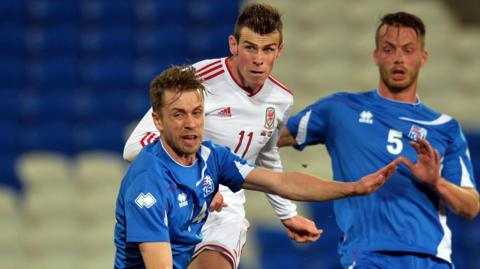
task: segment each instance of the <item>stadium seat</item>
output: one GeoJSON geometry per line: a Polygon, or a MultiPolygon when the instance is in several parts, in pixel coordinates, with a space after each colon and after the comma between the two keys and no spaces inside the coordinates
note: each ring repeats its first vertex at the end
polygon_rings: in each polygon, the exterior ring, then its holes
{"type": "MultiPolygon", "coordinates": [[[[0,63],[0,70],[3,70],[0,73],[0,94],[9,91],[14,91],[24,86],[26,81],[26,60],[12,52],[14,54],[7,55],[3,55],[2,60],[0,63]]],[[[7,52],[10,49],[6,49],[7,52]]]]}
{"type": "Polygon", "coordinates": [[[27,0],[2,0],[4,1],[0,1],[0,18],[4,21],[14,21],[18,22],[24,20],[26,15],[26,10],[27,6],[26,4],[27,0]]]}
{"type": "Polygon", "coordinates": [[[121,22],[129,22],[133,21],[134,15],[134,1],[101,0],[86,0],[81,2],[81,8],[82,18],[85,23],[110,24],[121,22]]]}
{"type": "Polygon", "coordinates": [[[127,56],[123,57],[116,57],[95,59],[87,62],[81,67],[81,78],[83,86],[92,87],[102,91],[106,88],[113,88],[111,89],[120,88],[128,88],[132,87],[134,81],[133,72],[133,60],[127,56]]]}
{"type": "Polygon", "coordinates": [[[152,29],[142,29],[135,38],[136,40],[136,50],[138,55],[143,56],[147,56],[156,58],[167,57],[174,55],[182,56],[187,54],[188,44],[188,27],[186,26],[175,24],[167,24],[165,25],[157,25],[152,29]]]}
{"type": "Polygon", "coordinates": [[[26,47],[33,57],[42,57],[57,56],[65,54],[70,55],[73,53],[78,52],[80,43],[79,26],[74,24],[60,24],[48,27],[43,27],[36,26],[31,28],[27,33],[25,37],[26,41],[26,47]]]}
{"type": "Polygon", "coordinates": [[[89,150],[104,150],[118,152],[122,152],[124,144],[123,137],[123,129],[125,124],[114,119],[100,121],[87,124],[81,124],[74,126],[75,131],[72,135],[74,152],[79,152],[89,150]]]}
{"type": "Polygon", "coordinates": [[[135,8],[137,21],[144,25],[155,25],[176,24],[174,25],[183,24],[187,25],[187,20],[178,18],[187,18],[188,15],[187,10],[187,0],[167,1],[143,0],[145,1],[135,1],[135,8]]]}
{"type": "Polygon", "coordinates": [[[259,251],[259,259],[260,268],[265,269],[280,269],[303,268],[304,263],[303,258],[295,247],[293,241],[287,236],[285,232],[267,227],[257,226],[255,229],[255,236],[258,243],[259,251]]]}
{"type": "Polygon", "coordinates": [[[228,25],[214,25],[210,27],[191,27],[188,37],[188,46],[189,58],[197,60],[208,58],[215,58],[224,57],[230,55],[228,44],[228,39],[229,35],[233,34],[233,29],[228,25]]]}
{"type": "MultiPolygon", "coordinates": [[[[56,122],[60,122],[66,126],[72,118],[72,96],[68,87],[56,89],[58,91],[52,91],[56,88],[51,87],[43,92],[25,92],[20,96],[19,105],[19,115],[22,123],[27,125],[46,124],[56,122]]],[[[56,130],[60,132],[65,132],[61,130],[56,130]]]]}
{"type": "MultiPolygon", "coordinates": [[[[2,57],[8,57],[13,58],[12,55],[21,59],[24,58],[24,54],[25,46],[24,38],[26,30],[25,24],[22,22],[14,22],[10,21],[8,22],[4,22],[0,24],[0,54],[2,57]]],[[[5,70],[3,67],[1,70],[5,70]]]]}
{"type": "Polygon", "coordinates": [[[34,22],[53,23],[60,23],[68,21],[70,22],[75,21],[79,21],[80,17],[80,8],[79,1],[75,0],[64,1],[48,0],[37,0],[35,1],[30,1],[27,7],[29,20],[34,22]]]}
{"type": "Polygon", "coordinates": [[[70,154],[72,153],[72,134],[73,130],[70,122],[56,121],[58,122],[46,122],[42,124],[26,124],[23,128],[20,134],[20,146],[22,151],[46,150],[50,150],[70,154]]]}
{"type": "Polygon", "coordinates": [[[233,26],[235,22],[235,18],[238,16],[240,6],[238,1],[227,1],[205,0],[199,0],[197,1],[189,1],[188,12],[189,12],[190,24],[195,25],[214,26],[212,25],[223,24],[233,26]]]}
{"type": "MultiPolygon", "coordinates": [[[[37,61],[29,62],[27,71],[29,83],[50,91],[55,88],[62,87],[77,87],[79,80],[79,66],[80,62],[77,54],[73,53],[70,55],[63,55],[60,57],[49,57],[43,60],[37,61]]],[[[71,92],[67,88],[66,92],[71,92]]]]}
{"type": "Polygon", "coordinates": [[[131,53],[133,49],[134,35],[134,31],[130,24],[122,23],[117,23],[113,25],[103,26],[94,26],[86,27],[82,32],[82,52],[89,57],[94,57],[97,55],[103,57],[111,57],[115,56],[122,57],[131,53]]]}

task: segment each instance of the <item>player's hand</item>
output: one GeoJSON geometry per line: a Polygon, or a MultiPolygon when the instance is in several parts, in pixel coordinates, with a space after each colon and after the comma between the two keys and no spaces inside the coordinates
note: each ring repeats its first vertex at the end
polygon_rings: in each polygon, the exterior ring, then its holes
{"type": "Polygon", "coordinates": [[[415,150],[418,156],[418,160],[415,164],[405,158],[402,158],[402,163],[406,165],[411,171],[416,178],[421,181],[432,186],[436,186],[441,179],[440,170],[440,155],[438,151],[432,148],[430,144],[425,139],[417,138],[417,141],[411,141],[410,144],[415,150]]]}
{"type": "Polygon", "coordinates": [[[283,225],[287,228],[289,237],[299,243],[314,242],[319,239],[323,231],[324,230],[318,230],[314,222],[302,216],[297,214],[297,215],[293,217],[288,219],[282,220],[283,225]]]}
{"type": "Polygon", "coordinates": [[[218,192],[217,192],[212,200],[211,204],[210,202],[209,210],[210,212],[215,211],[220,212],[223,208],[228,206],[224,201],[223,195],[218,192]]]}
{"type": "Polygon", "coordinates": [[[401,161],[402,157],[399,157],[381,169],[374,173],[368,175],[360,179],[359,181],[355,182],[353,194],[357,195],[366,195],[371,193],[379,189],[395,172],[400,161],[401,161]]]}

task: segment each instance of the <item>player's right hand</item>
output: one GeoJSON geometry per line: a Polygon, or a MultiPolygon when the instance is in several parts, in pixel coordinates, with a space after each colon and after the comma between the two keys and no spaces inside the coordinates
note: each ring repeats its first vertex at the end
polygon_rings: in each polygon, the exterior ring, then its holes
{"type": "Polygon", "coordinates": [[[396,170],[398,165],[402,159],[402,157],[398,157],[398,158],[376,172],[368,175],[360,179],[359,181],[355,182],[354,189],[354,195],[366,195],[371,193],[377,190],[394,174],[396,170]]]}
{"type": "Polygon", "coordinates": [[[209,210],[210,212],[217,211],[215,212],[220,212],[223,208],[228,206],[224,201],[223,195],[218,192],[217,192],[212,200],[211,204],[210,202],[209,210]]]}

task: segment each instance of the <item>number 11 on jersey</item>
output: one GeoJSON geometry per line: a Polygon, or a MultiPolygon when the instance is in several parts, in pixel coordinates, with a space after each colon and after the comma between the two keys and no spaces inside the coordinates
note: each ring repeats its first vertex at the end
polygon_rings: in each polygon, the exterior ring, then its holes
{"type": "MultiPolygon", "coordinates": [[[[243,142],[246,131],[245,130],[241,130],[238,135],[240,136],[239,139],[239,141],[234,151],[235,154],[238,154],[238,152],[243,142]]],[[[253,132],[249,132],[246,136],[248,137],[248,141],[246,142],[246,146],[241,157],[242,158],[244,158],[250,146],[253,136],[253,132]]]]}

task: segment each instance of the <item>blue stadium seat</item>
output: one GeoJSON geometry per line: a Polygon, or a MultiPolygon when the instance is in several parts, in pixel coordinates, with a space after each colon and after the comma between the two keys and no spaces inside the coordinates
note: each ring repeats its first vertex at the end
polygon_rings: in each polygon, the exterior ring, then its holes
{"type": "Polygon", "coordinates": [[[26,68],[26,64],[24,60],[20,57],[15,57],[9,56],[5,56],[1,58],[0,65],[0,89],[2,92],[20,88],[25,85],[26,78],[25,74],[26,68]]]}
{"type": "Polygon", "coordinates": [[[260,268],[265,269],[282,269],[303,268],[304,260],[299,251],[294,245],[293,241],[289,238],[285,232],[281,230],[277,230],[267,227],[257,226],[255,229],[255,235],[259,250],[260,268]]]}
{"type": "Polygon", "coordinates": [[[216,58],[220,57],[224,57],[230,55],[228,44],[228,39],[229,35],[233,34],[233,29],[226,25],[215,25],[211,27],[192,27],[189,34],[188,50],[190,58],[195,59],[216,58]]]}
{"type": "Polygon", "coordinates": [[[167,1],[143,0],[145,1],[135,1],[136,7],[135,6],[137,21],[142,24],[157,25],[170,24],[174,24],[178,25],[181,24],[186,25],[189,20],[185,19],[188,15],[187,10],[187,0],[167,1]]]}
{"type": "Polygon", "coordinates": [[[20,136],[22,126],[16,121],[8,120],[2,120],[2,122],[0,125],[0,147],[2,152],[6,154],[15,155],[21,152],[20,147],[19,134],[20,136]]]}
{"type": "Polygon", "coordinates": [[[74,24],[60,24],[55,26],[40,28],[34,28],[26,34],[26,47],[33,56],[56,56],[66,54],[71,54],[78,51],[80,42],[79,27],[74,24]]]}
{"type": "Polygon", "coordinates": [[[132,22],[135,16],[134,11],[135,10],[134,1],[101,0],[86,0],[81,2],[81,8],[83,21],[87,23],[91,23],[110,24],[120,22],[132,22]]]}
{"type": "Polygon", "coordinates": [[[73,146],[74,152],[79,152],[89,150],[104,150],[116,152],[122,152],[123,150],[124,143],[123,139],[125,124],[118,121],[112,115],[112,119],[94,122],[90,122],[89,124],[79,124],[74,127],[75,131],[72,135],[73,139],[73,146]]]}
{"type": "Polygon", "coordinates": [[[323,233],[320,239],[316,242],[312,244],[306,249],[305,254],[309,260],[308,267],[304,268],[314,268],[337,269],[341,268],[339,261],[340,258],[337,250],[340,239],[342,235],[341,231],[337,226],[333,208],[333,202],[318,202],[316,203],[308,203],[311,215],[316,224],[319,229],[323,229],[323,233]]]}
{"type": "Polygon", "coordinates": [[[54,0],[38,0],[34,1],[30,1],[27,7],[28,11],[28,16],[30,20],[50,23],[57,23],[65,21],[71,22],[74,21],[79,21],[80,17],[80,6],[79,1],[75,0],[62,1],[54,0]]]}
{"type": "Polygon", "coordinates": [[[4,88],[2,87],[0,91],[0,122],[4,123],[9,122],[18,122],[19,118],[19,113],[20,109],[19,107],[20,99],[20,95],[18,89],[14,88],[4,88]]]}
{"type": "Polygon", "coordinates": [[[174,55],[183,56],[188,54],[188,27],[180,25],[172,24],[170,25],[159,25],[153,29],[145,29],[139,32],[139,33],[136,37],[136,50],[138,55],[157,58],[168,57],[174,55]]]}
{"type": "Polygon", "coordinates": [[[99,90],[103,90],[106,88],[131,88],[134,82],[133,64],[133,60],[126,56],[124,57],[101,58],[92,60],[81,66],[81,78],[83,86],[95,88],[99,90]]]}
{"type": "Polygon", "coordinates": [[[202,25],[209,26],[223,24],[228,25],[233,27],[236,18],[239,12],[240,5],[240,1],[227,1],[205,0],[199,0],[195,1],[190,1],[188,9],[189,13],[190,23],[193,25],[204,24],[202,25]]]}
{"type": "Polygon", "coordinates": [[[21,57],[24,53],[25,47],[24,37],[25,33],[25,27],[22,23],[12,22],[7,23],[0,23],[0,54],[2,57],[13,56],[21,57]]]}
{"type": "Polygon", "coordinates": [[[192,63],[189,59],[185,59],[185,56],[165,55],[165,57],[158,57],[160,58],[152,57],[145,57],[140,59],[135,65],[135,78],[136,88],[148,90],[149,86],[151,80],[158,75],[167,68],[173,65],[185,64],[192,63]]]}
{"type": "Polygon", "coordinates": [[[49,89],[68,86],[73,87],[78,85],[79,77],[79,58],[75,55],[68,55],[70,56],[54,57],[49,57],[41,61],[29,63],[28,68],[28,80],[30,84],[49,89]]]}
{"type": "Polygon", "coordinates": [[[6,187],[20,193],[23,188],[23,186],[16,173],[15,169],[16,157],[18,156],[7,152],[1,151],[0,154],[0,187],[6,187]]]}
{"type": "Polygon", "coordinates": [[[27,0],[4,0],[0,1],[0,21],[2,22],[9,21],[13,21],[24,20],[26,15],[26,9],[27,5],[26,4],[27,0]]]}
{"type": "Polygon", "coordinates": [[[67,154],[72,154],[72,135],[73,131],[70,121],[47,121],[49,122],[26,125],[22,127],[22,131],[20,135],[20,143],[22,151],[27,151],[46,150],[55,151],[67,154]]]}
{"type": "Polygon", "coordinates": [[[56,91],[38,92],[25,92],[20,95],[19,106],[19,115],[22,123],[31,124],[47,124],[48,122],[63,121],[67,122],[72,120],[72,104],[71,89],[66,88],[66,89],[56,91]]]}
{"type": "Polygon", "coordinates": [[[135,36],[132,27],[128,24],[116,24],[111,26],[102,26],[90,27],[84,30],[82,34],[82,53],[102,55],[102,57],[107,57],[113,55],[117,55],[120,57],[131,54],[133,53],[134,45],[133,45],[135,36]]]}

